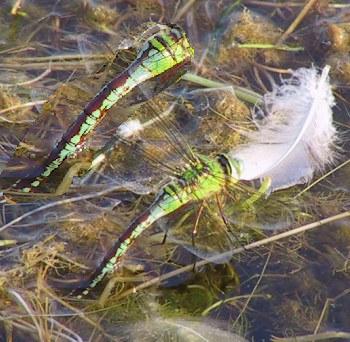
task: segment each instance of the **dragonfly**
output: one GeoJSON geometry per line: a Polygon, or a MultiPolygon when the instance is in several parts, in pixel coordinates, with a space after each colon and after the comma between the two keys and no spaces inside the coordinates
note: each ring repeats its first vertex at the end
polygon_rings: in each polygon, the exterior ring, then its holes
{"type": "MultiPolygon", "coordinates": [[[[61,137],[44,161],[32,168],[24,168],[19,174],[19,179],[13,183],[10,189],[23,193],[35,192],[58,172],[65,160],[74,156],[91,137],[106,115],[115,105],[121,103],[123,99],[129,97],[140,102],[144,101],[160,92],[180,78],[185,73],[191,62],[194,51],[184,31],[178,25],[165,25],[157,24],[145,31],[141,37],[145,42],[138,52],[135,60],[124,70],[103,87],[100,91],[84,108],[61,137]]],[[[2,173],[1,178],[13,178],[16,173],[7,172],[6,168],[2,173]]]]}
{"type": "MultiPolygon", "coordinates": [[[[173,169],[170,180],[160,189],[151,205],[134,219],[113,244],[95,270],[88,278],[81,281],[73,293],[80,298],[87,295],[109,274],[120,268],[124,256],[138,237],[154,224],[187,206],[199,204],[198,214],[193,226],[192,237],[193,246],[203,208],[214,198],[221,218],[229,233],[233,224],[227,218],[236,216],[236,223],[240,224],[239,214],[250,208],[266,193],[302,183],[312,176],[315,170],[324,168],[331,160],[321,150],[310,145],[324,133],[312,122],[319,120],[318,115],[325,116],[329,119],[325,128],[329,133],[329,139],[323,140],[328,149],[333,145],[335,137],[331,108],[334,102],[328,81],[329,67],[325,67],[319,77],[315,69],[301,69],[296,71],[293,77],[265,99],[267,107],[271,109],[271,114],[256,120],[259,130],[251,134],[251,142],[226,152],[207,154],[196,151],[180,138],[181,134],[167,122],[167,118],[158,117],[163,129],[168,130],[165,134],[173,140],[173,148],[183,154],[184,163],[179,167],[173,169]],[[304,93],[308,94],[305,108],[297,108],[299,118],[295,117],[290,104],[291,97],[298,102],[304,93]],[[223,209],[222,200],[224,194],[233,205],[226,214],[223,209]],[[261,179],[256,190],[246,185],[245,180],[256,180],[261,179]],[[254,151],[261,151],[262,156],[254,156],[254,151]],[[322,108],[326,108],[324,113],[319,114],[322,108]],[[291,171],[290,165],[296,166],[291,171]],[[318,153],[317,162],[314,156],[318,153]],[[300,165],[308,165],[302,169],[300,165]]],[[[287,212],[293,210],[292,200],[288,198],[287,212]]],[[[213,238],[205,244],[214,246],[219,242],[213,238]]],[[[278,210],[284,210],[283,201],[280,201],[278,210]]],[[[269,200],[270,204],[274,205],[273,200],[269,200]]],[[[263,216],[268,216],[266,210],[263,216]]]]}
{"type": "MultiPolygon", "coordinates": [[[[114,244],[107,253],[98,267],[88,279],[79,283],[79,288],[73,292],[80,298],[87,295],[94,288],[104,279],[106,275],[111,273],[120,266],[122,259],[133,243],[143,232],[154,224],[154,223],[189,204],[204,202],[227,191],[238,188],[239,175],[241,166],[239,161],[225,154],[220,154],[213,156],[192,152],[187,153],[186,159],[187,164],[181,171],[173,175],[174,179],[167,184],[160,190],[151,206],[133,220],[122,234],[118,238],[114,244]]],[[[259,197],[257,193],[261,195],[266,192],[269,186],[269,181],[262,184],[258,192],[254,192],[250,189],[251,197],[247,200],[251,206],[259,197]]],[[[239,186],[242,190],[242,185],[239,186]]]]}

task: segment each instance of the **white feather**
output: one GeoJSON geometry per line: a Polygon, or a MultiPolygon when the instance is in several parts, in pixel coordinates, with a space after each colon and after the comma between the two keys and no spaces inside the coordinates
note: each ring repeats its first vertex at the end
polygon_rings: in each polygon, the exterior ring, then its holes
{"type": "Polygon", "coordinates": [[[271,177],[271,191],[307,182],[313,177],[314,173],[323,171],[327,165],[333,162],[335,155],[333,146],[336,138],[336,132],[332,118],[332,108],[335,104],[328,78],[330,66],[325,66],[320,76],[315,68],[301,68],[292,73],[292,77],[283,81],[282,85],[275,88],[271,93],[267,93],[264,97],[265,108],[268,114],[263,120],[256,120],[258,130],[248,134],[248,143],[230,151],[227,156],[240,161],[242,168],[238,179],[247,180],[260,179],[271,177]]]}

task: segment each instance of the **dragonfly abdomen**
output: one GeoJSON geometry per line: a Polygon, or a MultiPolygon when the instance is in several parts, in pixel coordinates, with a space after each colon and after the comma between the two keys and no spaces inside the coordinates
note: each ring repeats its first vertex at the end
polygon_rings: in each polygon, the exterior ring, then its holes
{"type": "MultiPolygon", "coordinates": [[[[38,187],[46,179],[69,157],[74,155],[97,125],[111,108],[132,90],[142,84],[147,80],[151,80],[160,75],[165,74],[170,70],[180,65],[184,66],[189,63],[194,52],[184,32],[179,28],[175,26],[168,27],[163,25],[165,29],[151,36],[146,42],[140,51],[136,60],[126,69],[107,84],[83,110],[51,152],[45,161],[43,167],[43,172],[38,176],[28,179],[18,181],[11,187],[27,193],[38,187]]],[[[158,92],[163,88],[160,86],[158,92]]]]}
{"type": "Polygon", "coordinates": [[[152,205],[142,214],[133,221],[109,251],[98,268],[91,277],[86,289],[81,292],[83,295],[87,295],[92,288],[102,281],[107,274],[113,272],[118,266],[120,261],[136,238],[156,221],[162,217],[168,215],[191,202],[202,200],[222,190],[230,176],[220,157],[213,159],[201,156],[196,164],[191,166],[183,172],[182,177],[166,185],[159,194],[152,205]]]}
{"type": "Polygon", "coordinates": [[[151,210],[148,209],[141,215],[129,225],[128,229],[122,234],[108,252],[99,266],[91,276],[90,276],[88,281],[83,281],[83,284],[87,284],[87,288],[81,288],[76,290],[74,294],[78,294],[78,298],[81,298],[82,295],[86,295],[102,281],[107,274],[111,273],[118,267],[120,263],[122,258],[138,236],[145,230],[153,224],[158,218],[153,215],[151,210]]]}
{"type": "Polygon", "coordinates": [[[116,88],[113,87],[120,85],[117,89],[124,88],[121,84],[125,84],[127,79],[130,78],[127,69],[124,72],[116,77],[104,87],[84,109],[77,118],[71,125],[50,153],[43,166],[43,172],[38,176],[34,178],[21,180],[13,185],[13,188],[19,189],[23,192],[27,193],[38,187],[42,183],[44,179],[48,178],[66,159],[75,154],[85,141],[88,136],[96,127],[106,114],[110,108],[131,90],[115,92],[116,88]]]}

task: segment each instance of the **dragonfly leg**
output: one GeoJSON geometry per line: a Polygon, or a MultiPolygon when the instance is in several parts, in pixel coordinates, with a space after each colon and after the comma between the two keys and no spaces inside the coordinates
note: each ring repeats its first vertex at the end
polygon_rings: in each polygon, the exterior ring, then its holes
{"type": "MultiPolygon", "coordinates": [[[[195,239],[197,235],[198,231],[197,229],[198,227],[200,218],[204,208],[204,204],[202,201],[201,203],[196,216],[196,220],[192,231],[192,245],[194,249],[195,247],[195,239]]],[[[195,254],[193,254],[193,272],[197,271],[196,270],[196,264],[197,258],[195,254]]]]}
{"type": "MultiPolygon", "coordinates": [[[[216,200],[217,204],[220,214],[222,220],[226,228],[226,232],[228,237],[232,244],[235,242],[232,239],[232,236],[231,231],[232,233],[232,228],[230,222],[228,221],[226,216],[223,211],[222,205],[219,197],[217,193],[216,196],[216,200]]],[[[237,237],[237,236],[233,234],[236,244],[237,242],[240,246],[241,244],[241,243],[237,237]]]]}
{"type": "Polygon", "coordinates": [[[77,176],[81,170],[86,170],[90,168],[91,164],[92,163],[86,162],[78,162],[71,166],[65,175],[63,179],[56,189],[55,193],[53,194],[57,196],[62,195],[67,192],[72,183],[73,179],[73,177],[77,176]]]}
{"type": "Polygon", "coordinates": [[[167,239],[168,232],[166,231],[164,234],[163,241],[162,239],[161,245],[164,245],[167,239]]]}
{"type": "Polygon", "coordinates": [[[194,248],[195,244],[195,238],[198,232],[197,228],[198,228],[200,218],[204,208],[203,201],[200,205],[196,218],[196,219],[192,232],[192,245],[194,248]]]}
{"type": "Polygon", "coordinates": [[[269,177],[265,177],[258,190],[252,196],[247,199],[241,204],[241,208],[244,209],[248,209],[252,208],[253,204],[263,196],[267,194],[271,185],[271,178],[269,177]]]}

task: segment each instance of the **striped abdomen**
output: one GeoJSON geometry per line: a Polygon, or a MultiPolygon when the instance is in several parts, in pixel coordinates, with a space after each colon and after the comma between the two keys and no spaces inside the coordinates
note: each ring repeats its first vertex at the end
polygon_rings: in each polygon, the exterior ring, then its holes
{"type": "Polygon", "coordinates": [[[221,191],[230,177],[230,170],[225,157],[221,156],[213,159],[201,156],[200,161],[185,171],[177,181],[169,183],[162,191],[150,208],[133,221],[108,252],[99,266],[89,279],[88,281],[84,282],[85,288],[81,287],[76,291],[86,296],[92,288],[102,281],[107,274],[113,272],[119,265],[121,259],[138,236],[160,218],[166,216],[182,207],[188,203],[205,199],[212,195],[221,191]]]}
{"type": "MultiPolygon", "coordinates": [[[[134,89],[148,81],[164,75],[169,76],[189,63],[193,55],[193,50],[189,43],[185,34],[179,27],[170,27],[162,25],[163,29],[149,38],[139,52],[135,61],[123,72],[117,76],[105,86],[102,89],[88,104],[73,123],[71,125],[44,162],[41,173],[35,177],[28,176],[13,185],[13,188],[18,189],[23,192],[29,192],[36,188],[56,170],[61,166],[64,160],[76,153],[106,114],[110,108],[111,108],[134,89]]],[[[163,80],[161,86],[151,96],[165,88],[163,84],[169,85],[163,80]]]]}

